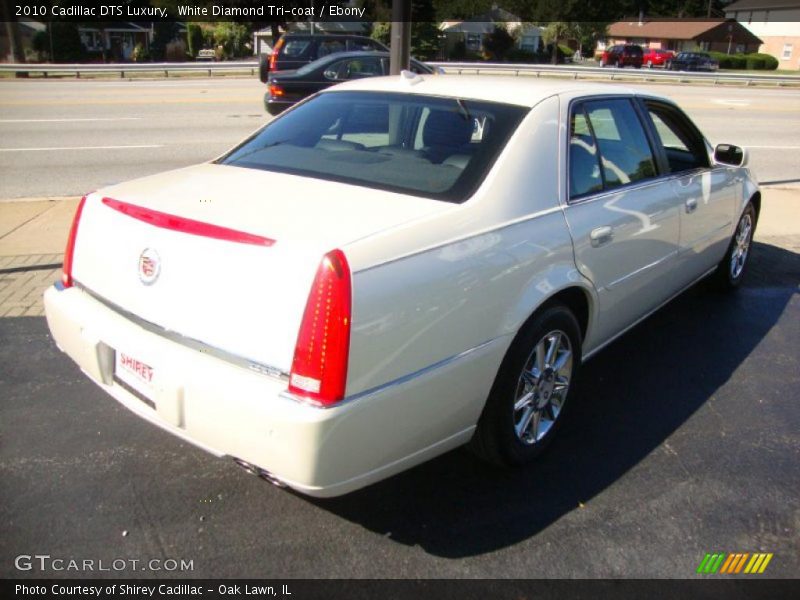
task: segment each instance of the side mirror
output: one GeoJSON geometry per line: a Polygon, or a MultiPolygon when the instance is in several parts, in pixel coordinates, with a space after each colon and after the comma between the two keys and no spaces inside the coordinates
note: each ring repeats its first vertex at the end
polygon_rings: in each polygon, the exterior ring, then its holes
{"type": "Polygon", "coordinates": [[[731,144],[718,144],[714,151],[714,160],[718,163],[738,167],[746,166],[747,160],[747,153],[745,149],[731,144]]]}

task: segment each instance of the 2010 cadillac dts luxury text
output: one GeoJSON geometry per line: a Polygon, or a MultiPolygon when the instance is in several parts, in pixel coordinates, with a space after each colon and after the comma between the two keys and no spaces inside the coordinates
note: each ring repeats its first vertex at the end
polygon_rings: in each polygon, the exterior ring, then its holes
{"type": "Polygon", "coordinates": [[[84,197],[76,213],[65,256],[63,280],[44,294],[47,318],[54,340],[98,385],[136,414],[217,455],[226,455],[267,479],[319,497],[348,493],[466,443],[483,457],[501,465],[524,465],[544,449],[575,402],[572,391],[584,360],[694,282],[712,274],[723,287],[736,288],[744,276],[760,205],[759,190],[745,165],[747,153],[733,145],[711,146],[684,113],[667,98],[618,87],[515,78],[404,75],[355,81],[331,88],[288,110],[237,147],[212,162],[101,189],[84,197]]]}

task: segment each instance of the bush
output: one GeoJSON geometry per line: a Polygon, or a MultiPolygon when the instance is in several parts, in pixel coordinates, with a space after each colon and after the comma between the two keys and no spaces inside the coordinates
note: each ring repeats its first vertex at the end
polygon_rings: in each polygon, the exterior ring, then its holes
{"type": "Polygon", "coordinates": [[[746,69],[751,70],[764,70],[766,67],[766,61],[762,58],[756,56],[750,55],[746,55],[746,69]]]}
{"type": "Polygon", "coordinates": [[[146,62],[150,60],[150,55],[148,50],[145,45],[140,42],[136,44],[132,53],[131,57],[132,61],[138,63],[142,62],[146,62]]]}
{"type": "Polygon", "coordinates": [[[539,60],[536,53],[526,50],[518,48],[515,48],[507,53],[507,60],[512,63],[535,63],[539,60]]]}
{"type": "Polygon", "coordinates": [[[246,26],[237,22],[218,22],[215,26],[213,32],[214,44],[223,48],[224,58],[228,59],[242,56],[247,54],[247,47],[250,37],[250,33],[246,26]]]}
{"type": "Polygon", "coordinates": [[[779,63],[777,59],[770,55],[761,53],[728,55],[720,52],[710,52],[709,54],[719,62],[720,69],[757,70],[772,70],[777,69],[779,63]]]}
{"type": "Polygon", "coordinates": [[[165,45],[164,59],[168,62],[181,62],[186,60],[186,45],[183,40],[174,40],[165,45]]]}
{"type": "Polygon", "coordinates": [[[754,53],[745,56],[762,59],[764,61],[764,65],[763,69],[768,70],[774,70],[778,68],[779,64],[778,59],[773,56],[768,54],[758,53],[754,53]]]}

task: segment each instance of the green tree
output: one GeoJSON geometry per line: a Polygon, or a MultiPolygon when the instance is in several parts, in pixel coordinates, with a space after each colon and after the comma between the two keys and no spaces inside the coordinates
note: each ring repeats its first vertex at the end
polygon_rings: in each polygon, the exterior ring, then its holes
{"type": "Polygon", "coordinates": [[[382,43],[388,47],[391,41],[391,23],[387,21],[374,22],[371,34],[371,38],[376,40],[382,43]]]}
{"type": "Polygon", "coordinates": [[[230,58],[240,56],[244,53],[245,47],[250,38],[250,33],[247,26],[238,22],[218,22],[213,31],[213,35],[215,44],[222,47],[226,58],[230,58]]]}
{"type": "Polygon", "coordinates": [[[543,31],[543,36],[545,43],[552,44],[552,52],[551,59],[554,66],[558,61],[558,47],[560,42],[574,37],[575,29],[572,23],[561,21],[555,21],[548,24],[543,31]]]}
{"type": "Polygon", "coordinates": [[[508,54],[513,48],[515,44],[515,40],[504,25],[495,25],[493,31],[484,39],[483,44],[484,49],[489,53],[492,60],[502,61],[506,58],[508,54]]]}
{"type": "Polygon", "coordinates": [[[48,56],[48,60],[52,60],[49,56],[49,37],[47,31],[39,31],[32,37],[32,48],[37,54],[39,60],[43,60],[48,56]]]}
{"type": "Polygon", "coordinates": [[[163,61],[165,57],[167,44],[171,42],[178,35],[178,24],[174,21],[165,21],[154,23],[154,36],[150,48],[150,53],[154,61],[163,61]]]}
{"type": "Polygon", "coordinates": [[[55,62],[77,62],[83,59],[84,55],[84,49],[81,42],[77,24],[70,22],[52,22],[50,25],[52,38],[53,52],[51,59],[55,62]]]}
{"type": "Polygon", "coordinates": [[[192,58],[196,58],[198,51],[202,48],[204,37],[202,28],[196,23],[190,21],[187,25],[187,30],[188,52],[192,58]]]}

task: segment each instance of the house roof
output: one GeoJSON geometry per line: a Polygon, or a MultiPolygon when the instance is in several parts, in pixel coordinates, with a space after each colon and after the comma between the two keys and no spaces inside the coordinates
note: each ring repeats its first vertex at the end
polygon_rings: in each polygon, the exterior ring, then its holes
{"type": "Polygon", "coordinates": [[[717,19],[677,20],[651,21],[645,21],[640,24],[636,19],[617,22],[610,25],[608,29],[609,36],[619,38],[639,38],[685,40],[696,40],[704,37],[726,23],[733,28],[737,41],[751,43],[761,43],[760,39],[755,36],[735,20],[731,19],[718,18],[717,19]]]}
{"type": "Polygon", "coordinates": [[[719,19],[691,21],[686,20],[678,21],[645,21],[640,24],[637,20],[633,19],[629,21],[622,21],[611,24],[608,29],[609,34],[616,37],[631,37],[677,39],[691,40],[721,24],[726,19],[719,19]]]}
{"type": "Polygon", "coordinates": [[[727,6],[723,9],[726,13],[744,10],[764,10],[787,9],[791,8],[800,9],[800,0],[738,0],[727,6]]]}
{"type": "Polygon", "coordinates": [[[19,25],[27,28],[37,32],[46,30],[46,26],[43,23],[29,19],[19,19],[18,22],[19,25]]]}
{"type": "Polygon", "coordinates": [[[520,17],[504,9],[494,5],[489,11],[475,16],[463,21],[444,21],[439,25],[440,30],[446,33],[467,33],[488,34],[492,33],[496,25],[503,24],[510,32],[519,29],[521,25],[520,17]]]}

